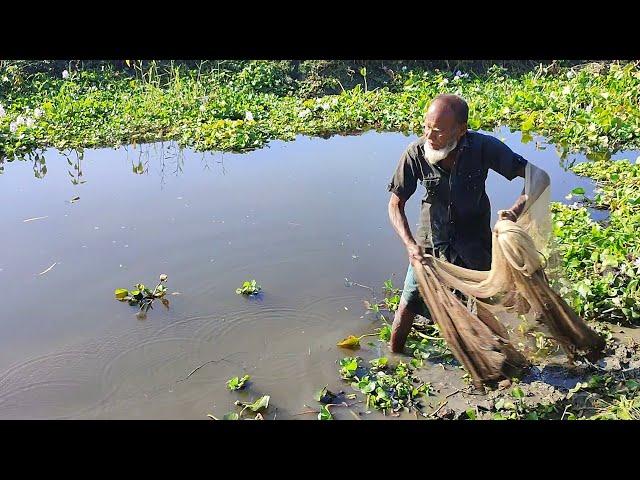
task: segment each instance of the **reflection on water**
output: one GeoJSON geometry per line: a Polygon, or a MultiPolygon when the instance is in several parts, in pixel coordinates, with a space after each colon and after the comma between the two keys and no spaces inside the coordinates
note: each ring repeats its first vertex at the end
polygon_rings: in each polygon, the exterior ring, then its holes
{"type": "MultiPolygon", "coordinates": [[[[207,412],[219,416],[234,409],[235,399],[250,400],[268,394],[279,418],[293,418],[323,385],[335,391],[344,388],[338,378],[335,361],[351,353],[334,345],[347,335],[369,333],[381,323],[363,307],[390,277],[398,287],[406,275],[406,255],[387,218],[387,183],[405,146],[415,138],[399,134],[370,132],[360,136],[337,136],[326,139],[300,137],[294,142],[272,142],[268,148],[244,154],[182,151],[174,142],[60,153],[50,149],[22,162],[12,162],[0,178],[1,217],[3,248],[0,252],[0,320],[0,418],[206,418],[207,412]],[[155,307],[144,321],[135,320],[135,309],[113,299],[114,288],[129,288],[137,282],[150,284],[162,273],[169,274],[168,291],[182,293],[171,298],[170,310],[155,307]],[[234,293],[243,281],[253,279],[263,286],[263,298],[254,302],[234,293]],[[251,389],[241,394],[229,394],[224,384],[231,376],[252,375],[251,389]],[[185,381],[177,381],[205,362],[209,362],[185,381]]],[[[552,179],[552,199],[561,201],[574,186],[592,190],[591,182],[565,171],[554,148],[539,138],[521,145],[520,134],[501,129],[494,134],[528,159],[548,170],[552,179]]],[[[522,179],[508,181],[492,172],[486,182],[494,213],[510,206],[522,188],[522,179]]],[[[407,204],[411,226],[418,222],[419,192],[407,204]]],[[[375,356],[387,353],[385,347],[376,346],[375,356]]],[[[581,156],[566,159],[584,161],[581,156]]]]}
{"type": "MultiPolygon", "coordinates": [[[[189,152],[190,157],[198,157],[204,170],[210,170],[213,163],[223,163],[224,154],[219,152],[195,152],[181,148],[176,141],[162,141],[156,143],[124,146],[114,151],[125,151],[126,158],[130,161],[133,174],[149,174],[150,159],[158,163],[160,183],[164,184],[166,174],[179,175],[184,167],[185,151],[189,152]]],[[[528,144],[528,150],[543,151],[549,150],[554,151],[559,167],[567,171],[575,164],[585,160],[596,161],[609,160],[623,158],[634,152],[601,151],[589,153],[585,155],[571,152],[565,147],[548,143],[544,137],[525,132],[514,131],[506,127],[499,127],[491,133],[505,141],[508,137],[513,142],[518,135],[520,146],[528,144]]],[[[69,165],[69,173],[72,184],[78,184],[86,182],[82,178],[82,168],[83,150],[70,149],[63,151],[49,151],[50,155],[56,156],[61,155],[65,156],[69,165]]],[[[43,178],[47,172],[45,150],[35,149],[27,154],[22,160],[33,165],[33,170],[35,178],[43,178]]],[[[0,158],[0,173],[4,172],[5,159],[0,158]]],[[[316,138],[328,139],[335,136],[331,134],[317,136],[316,138]]],[[[356,132],[352,135],[361,136],[361,132],[356,132]]],[[[271,148],[268,144],[265,148],[271,148]]]]}

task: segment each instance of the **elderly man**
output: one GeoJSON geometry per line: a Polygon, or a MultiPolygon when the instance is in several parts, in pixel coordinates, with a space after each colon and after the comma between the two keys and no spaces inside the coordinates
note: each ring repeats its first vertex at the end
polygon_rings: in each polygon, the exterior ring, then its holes
{"type": "MultiPolygon", "coordinates": [[[[494,170],[509,180],[518,176],[524,178],[527,161],[499,140],[491,136],[467,130],[468,105],[461,97],[454,95],[438,95],[431,103],[425,115],[424,135],[409,145],[401,157],[387,190],[391,192],[388,210],[391,223],[407,249],[409,258],[423,262],[427,253],[457,265],[476,270],[491,270],[492,233],[490,225],[491,209],[485,186],[488,169],[494,170]],[[404,210],[406,202],[416,190],[419,180],[426,189],[422,203],[419,227],[415,239],[412,234],[404,210]]],[[[390,346],[393,353],[402,351],[416,315],[429,316],[428,310],[418,291],[411,264],[407,273],[400,303],[393,322],[390,346]]],[[[533,182],[530,194],[534,202],[549,184],[549,178],[546,172],[530,164],[533,182]]],[[[517,220],[524,208],[527,197],[523,192],[511,208],[498,212],[499,219],[517,220]]]]}

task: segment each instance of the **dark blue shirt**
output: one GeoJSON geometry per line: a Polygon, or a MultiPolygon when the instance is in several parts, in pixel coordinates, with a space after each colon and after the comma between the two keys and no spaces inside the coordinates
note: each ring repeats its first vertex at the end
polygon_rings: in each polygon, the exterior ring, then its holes
{"type": "Polygon", "coordinates": [[[406,200],[416,192],[418,181],[425,187],[425,194],[422,200],[420,222],[415,241],[425,248],[435,248],[453,262],[458,255],[466,267],[478,270],[489,270],[491,266],[491,249],[492,235],[490,226],[491,214],[490,202],[485,190],[485,185],[488,169],[494,170],[509,180],[515,178],[527,161],[495,137],[467,130],[456,149],[460,152],[450,174],[436,165],[431,165],[424,156],[423,146],[426,140],[424,136],[411,143],[401,157],[387,190],[406,200]]]}

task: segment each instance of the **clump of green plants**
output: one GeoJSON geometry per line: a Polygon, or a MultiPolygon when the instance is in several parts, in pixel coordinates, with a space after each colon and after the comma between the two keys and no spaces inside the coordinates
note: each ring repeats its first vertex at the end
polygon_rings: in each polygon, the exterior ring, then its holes
{"type": "Polygon", "coordinates": [[[608,321],[613,323],[640,324],[640,241],[637,232],[640,227],[640,164],[622,160],[613,161],[601,159],[596,161],[581,163],[572,167],[577,174],[586,175],[596,180],[597,184],[593,197],[572,205],[552,204],[554,235],[562,262],[562,269],[554,283],[559,292],[581,316],[588,320],[608,321]],[[607,209],[610,215],[606,220],[597,222],[592,219],[588,208],[607,209]]]}
{"type": "MultiPolygon", "coordinates": [[[[391,279],[386,279],[383,285],[383,291],[385,296],[381,302],[377,303],[364,302],[367,309],[372,311],[377,314],[379,314],[381,310],[386,310],[390,312],[395,312],[398,308],[400,300],[401,289],[395,288],[392,283],[391,279]]],[[[381,318],[386,319],[381,313],[381,318]]]]}
{"type": "MultiPolygon", "coordinates": [[[[222,417],[222,420],[239,420],[243,419],[260,420],[264,420],[262,413],[264,411],[268,408],[270,397],[269,395],[265,395],[252,402],[244,402],[237,400],[233,403],[242,409],[238,412],[229,412],[222,417]],[[254,418],[243,418],[243,414],[247,410],[257,414],[254,418]]],[[[211,414],[207,414],[208,417],[214,420],[218,420],[220,419],[211,414]]]]}
{"type": "Polygon", "coordinates": [[[385,342],[389,342],[391,337],[391,325],[390,325],[385,321],[382,326],[376,329],[376,331],[378,335],[378,339],[381,341],[385,342]]]}
{"type": "Polygon", "coordinates": [[[243,389],[246,385],[246,382],[250,379],[250,375],[245,375],[242,377],[233,377],[227,381],[227,388],[231,391],[235,391],[243,389]]]}
{"type": "Polygon", "coordinates": [[[627,379],[623,374],[605,373],[593,376],[586,382],[580,383],[570,392],[575,394],[578,390],[586,390],[593,398],[590,406],[583,404],[583,411],[591,413],[590,417],[572,414],[568,419],[615,420],[640,420],[640,382],[636,379],[627,379]]]}
{"type": "MultiPolygon", "coordinates": [[[[421,322],[415,322],[407,338],[406,347],[413,357],[410,362],[413,367],[417,368],[424,365],[424,361],[437,361],[438,363],[455,364],[457,363],[445,340],[441,336],[437,324],[433,324],[421,322]]],[[[380,341],[389,342],[391,338],[391,325],[384,320],[382,326],[376,329],[376,333],[380,341]]]]}
{"type": "Polygon", "coordinates": [[[395,288],[390,278],[384,282],[384,291],[386,295],[383,301],[386,308],[391,312],[395,312],[398,308],[400,300],[400,295],[403,289],[395,288]]]}
{"type": "Polygon", "coordinates": [[[236,294],[249,296],[253,296],[258,294],[262,289],[262,287],[256,283],[256,279],[249,281],[245,281],[241,287],[236,289],[236,294]]]}
{"type": "Polygon", "coordinates": [[[159,282],[153,290],[140,283],[135,285],[133,290],[129,290],[121,288],[115,289],[114,294],[116,299],[122,302],[127,302],[132,306],[139,306],[137,317],[141,319],[145,318],[149,309],[153,308],[153,302],[159,298],[165,307],[169,308],[169,301],[165,297],[167,291],[166,282],[168,278],[166,274],[161,274],[159,278],[159,282]]]}
{"type": "Polygon", "coordinates": [[[595,420],[640,420],[640,397],[627,398],[624,394],[610,402],[602,401],[602,405],[590,419],[595,420]]]}
{"type": "Polygon", "coordinates": [[[361,357],[345,357],[339,361],[340,368],[339,369],[339,373],[342,379],[348,380],[354,378],[362,360],[361,357]]]}
{"type": "Polygon", "coordinates": [[[340,366],[339,371],[342,378],[349,381],[353,389],[366,395],[366,406],[380,410],[385,414],[398,415],[400,411],[422,413],[421,397],[430,395],[433,391],[430,383],[421,382],[414,374],[413,370],[408,364],[401,362],[394,368],[389,365],[387,357],[382,357],[369,361],[369,367],[363,367],[361,357],[345,357],[339,361],[340,366]]]}
{"type": "Polygon", "coordinates": [[[252,402],[243,402],[239,400],[236,400],[235,405],[242,407],[242,409],[239,415],[242,415],[243,412],[248,409],[253,412],[258,412],[261,410],[266,410],[269,404],[270,397],[269,395],[265,395],[252,402]]]}
{"type": "Polygon", "coordinates": [[[325,405],[321,405],[320,410],[318,414],[318,420],[333,420],[334,418],[332,414],[329,409],[329,407],[333,405],[332,404],[329,404],[325,405]]]}

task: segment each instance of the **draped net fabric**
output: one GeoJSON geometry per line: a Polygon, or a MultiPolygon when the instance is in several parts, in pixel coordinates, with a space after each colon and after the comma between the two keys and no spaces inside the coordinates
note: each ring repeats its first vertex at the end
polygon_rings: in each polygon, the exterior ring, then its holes
{"type": "Polygon", "coordinates": [[[526,357],[511,344],[507,330],[498,318],[530,314],[547,328],[571,361],[582,356],[593,362],[601,357],[605,344],[604,339],[593,331],[550,286],[545,271],[547,260],[553,253],[551,243],[551,219],[549,209],[550,188],[546,188],[537,199],[531,201],[532,187],[541,171],[527,165],[525,176],[525,192],[527,200],[518,221],[498,220],[493,229],[491,271],[479,271],[463,268],[432,256],[427,257],[425,264],[412,260],[419,288],[433,318],[454,355],[470,373],[476,386],[519,375],[530,364],[526,357]],[[475,308],[467,309],[453,289],[474,300],[475,308]]]}

